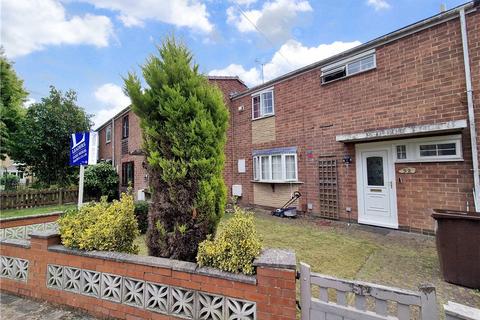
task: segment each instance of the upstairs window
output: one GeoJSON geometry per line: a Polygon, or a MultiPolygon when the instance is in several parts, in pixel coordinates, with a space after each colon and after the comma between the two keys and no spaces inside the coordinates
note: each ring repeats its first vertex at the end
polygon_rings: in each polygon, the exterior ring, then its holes
{"type": "Polygon", "coordinates": [[[373,50],[358,55],[333,64],[325,67],[320,70],[322,71],[321,80],[322,84],[324,84],[363,72],[376,68],[376,60],[375,51],[373,50]]]}
{"type": "Polygon", "coordinates": [[[109,126],[106,127],[106,143],[110,143],[111,141],[112,128],[110,124],[109,126]]]}
{"type": "Polygon", "coordinates": [[[274,114],[274,103],[273,90],[269,89],[252,95],[252,119],[256,119],[272,115],[274,114]]]}
{"type": "Polygon", "coordinates": [[[296,154],[275,154],[271,155],[261,155],[253,157],[254,171],[254,180],[261,182],[286,182],[297,181],[297,158],[296,154]]]}
{"type": "Polygon", "coordinates": [[[129,116],[127,115],[128,116],[124,116],[122,120],[122,138],[124,139],[129,137],[129,116]]]}

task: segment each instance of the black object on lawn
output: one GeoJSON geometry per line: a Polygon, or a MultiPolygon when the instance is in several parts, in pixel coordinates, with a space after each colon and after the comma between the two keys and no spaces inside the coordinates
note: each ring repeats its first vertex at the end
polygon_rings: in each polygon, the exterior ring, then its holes
{"type": "Polygon", "coordinates": [[[301,197],[301,193],[299,191],[295,191],[292,196],[282,207],[272,211],[272,215],[280,217],[286,217],[295,218],[297,215],[297,211],[296,207],[288,207],[299,198],[301,197]]]}

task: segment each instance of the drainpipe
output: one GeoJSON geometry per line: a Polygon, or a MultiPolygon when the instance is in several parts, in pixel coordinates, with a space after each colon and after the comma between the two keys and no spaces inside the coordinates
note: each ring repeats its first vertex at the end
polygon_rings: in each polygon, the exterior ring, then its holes
{"type": "Polygon", "coordinates": [[[474,111],[473,92],[471,76],[468,41],[466,20],[465,15],[465,8],[461,8],[459,13],[460,17],[461,31],[463,50],[464,65],[465,69],[466,85],[468,112],[470,134],[472,155],[473,176],[474,180],[474,187],[473,191],[475,208],[476,211],[480,211],[480,193],[479,195],[480,187],[479,167],[478,154],[477,139],[475,121],[474,111]]]}
{"type": "Polygon", "coordinates": [[[115,169],[116,168],[115,165],[115,136],[114,131],[115,133],[114,122],[114,118],[116,117],[112,117],[111,122],[111,135],[112,153],[112,165],[115,169]]]}

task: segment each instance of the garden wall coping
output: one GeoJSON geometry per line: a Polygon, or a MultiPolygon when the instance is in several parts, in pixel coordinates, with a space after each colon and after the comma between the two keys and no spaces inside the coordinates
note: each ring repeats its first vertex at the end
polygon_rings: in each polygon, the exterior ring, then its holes
{"type": "Polygon", "coordinates": [[[54,211],[54,212],[43,214],[39,214],[24,216],[17,217],[3,218],[0,219],[0,222],[5,222],[21,220],[35,219],[36,218],[47,217],[56,215],[60,215],[64,212],[60,211],[54,211]]]}
{"type": "Polygon", "coordinates": [[[49,251],[66,254],[70,254],[92,258],[96,258],[118,262],[123,262],[154,267],[169,269],[182,272],[199,274],[234,281],[242,282],[256,285],[256,277],[242,274],[238,274],[226,272],[213,268],[203,267],[199,267],[196,263],[151,256],[142,256],[125,253],[101,251],[86,251],[68,248],[62,245],[53,245],[48,247],[49,251]]]}
{"type": "Polygon", "coordinates": [[[280,268],[287,269],[296,270],[296,259],[295,252],[290,250],[282,249],[266,249],[262,251],[260,256],[255,259],[253,264],[257,267],[280,268]]]}
{"type": "MultiPolygon", "coordinates": [[[[176,271],[191,273],[251,284],[256,285],[256,276],[245,275],[238,273],[232,273],[209,267],[201,267],[195,263],[191,262],[177,260],[150,256],[142,256],[125,253],[102,251],[87,251],[68,248],[62,245],[50,245],[47,250],[54,252],[107,260],[168,269],[176,271]]],[[[296,270],[296,260],[294,251],[279,249],[264,249],[259,257],[254,260],[254,266],[260,267],[296,270]]],[[[50,230],[52,231],[35,231],[30,234],[31,239],[47,239],[59,237],[58,231],[50,230]]],[[[20,241],[16,245],[23,246],[27,245],[30,247],[29,241],[20,241]]],[[[14,245],[15,243],[7,242],[14,245]]]]}
{"type": "Polygon", "coordinates": [[[45,231],[33,231],[29,234],[30,236],[30,238],[47,239],[53,238],[55,237],[59,237],[59,235],[58,231],[54,230],[49,230],[45,231]]]}
{"type": "Polygon", "coordinates": [[[0,240],[0,244],[4,244],[13,246],[25,248],[31,248],[30,241],[23,239],[15,239],[1,238],[0,240]]]}

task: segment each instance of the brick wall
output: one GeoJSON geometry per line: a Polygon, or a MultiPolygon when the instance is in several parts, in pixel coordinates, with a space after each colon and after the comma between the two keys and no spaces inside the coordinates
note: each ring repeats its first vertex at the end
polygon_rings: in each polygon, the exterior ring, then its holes
{"type": "MultiPolygon", "coordinates": [[[[318,157],[332,156],[338,160],[340,218],[347,218],[346,207],[352,207],[352,217],[356,218],[358,213],[357,206],[355,162],[355,144],[336,142],[336,135],[391,128],[440,123],[468,118],[465,89],[465,80],[459,18],[456,18],[389,43],[376,48],[377,68],[373,70],[327,84],[322,86],[320,68],[315,68],[295,76],[269,85],[274,87],[275,113],[275,142],[256,142],[249,139],[255,124],[251,119],[251,94],[234,98],[231,104],[231,117],[234,121],[229,133],[231,148],[228,157],[234,164],[237,159],[247,159],[247,172],[243,174],[234,171],[231,183],[242,184],[244,195],[240,201],[245,204],[254,204],[252,150],[277,147],[297,146],[299,180],[303,183],[299,187],[302,194],[301,207],[306,208],[307,203],[313,204],[313,214],[319,210],[318,157]],[[343,155],[350,155],[354,161],[348,167],[342,164],[343,155]],[[244,111],[237,111],[240,105],[246,106],[244,111]]],[[[448,163],[417,163],[409,165],[418,167],[418,173],[405,178],[401,184],[397,178],[397,196],[399,223],[403,229],[433,229],[433,221],[429,215],[429,208],[438,207],[465,210],[468,204],[472,207],[472,169],[469,130],[465,128],[462,132],[464,161],[448,163]]],[[[469,38],[474,78],[474,91],[478,102],[480,89],[479,36],[480,13],[476,12],[468,14],[469,38]]]]}
{"type": "Polygon", "coordinates": [[[248,302],[256,305],[256,319],[294,320],[296,314],[295,255],[284,251],[268,251],[256,261],[257,276],[249,276],[230,274],[207,268],[198,268],[196,264],[153,257],[143,257],[117,253],[71,251],[59,245],[59,236],[51,233],[32,234],[31,242],[2,240],[1,256],[28,260],[28,273],[22,282],[11,278],[0,277],[1,290],[37,299],[81,309],[93,315],[104,318],[135,319],[179,319],[173,316],[151,311],[141,305],[144,300],[136,300],[137,305],[127,304],[128,299],[125,294],[129,290],[126,286],[127,279],[142,283],[148,282],[173,288],[182,288],[183,292],[194,292],[195,300],[198,304],[198,295],[202,293],[225,298],[224,308],[227,308],[227,300],[240,303],[248,302]],[[120,303],[106,299],[102,292],[99,297],[91,296],[66,290],[47,283],[51,277],[47,277],[47,265],[54,265],[62,276],[64,288],[68,285],[63,279],[73,279],[66,275],[65,266],[75,272],[84,273],[74,270],[86,270],[121,277],[120,286],[124,292],[120,296],[120,303]],[[281,257],[281,260],[272,260],[269,257],[281,257]]]}
{"type": "Polygon", "coordinates": [[[57,221],[59,217],[62,212],[52,212],[52,213],[44,215],[31,216],[16,218],[9,218],[0,220],[0,229],[22,226],[35,224],[52,222],[57,221]]]}

